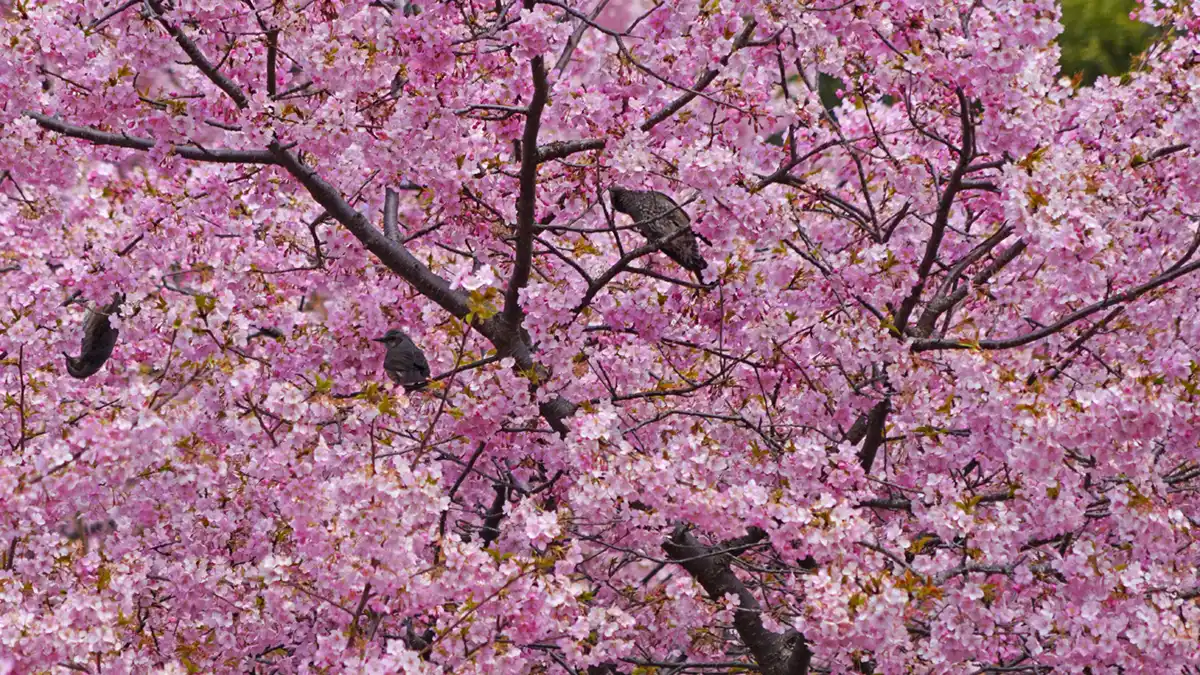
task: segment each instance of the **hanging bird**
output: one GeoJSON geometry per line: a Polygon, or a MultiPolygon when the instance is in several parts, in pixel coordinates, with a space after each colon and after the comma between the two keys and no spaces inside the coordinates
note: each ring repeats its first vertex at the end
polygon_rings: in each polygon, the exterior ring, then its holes
{"type": "Polygon", "coordinates": [[[382,337],[372,339],[383,344],[387,347],[384,363],[384,369],[392,381],[403,386],[407,392],[422,389],[427,385],[430,373],[430,369],[425,356],[407,334],[399,330],[391,329],[382,337]]]}
{"type": "Polygon", "coordinates": [[[63,351],[69,375],[78,379],[85,379],[98,372],[111,355],[117,340],[119,331],[111,326],[109,317],[118,310],[125,297],[119,293],[114,295],[111,304],[98,310],[89,308],[83,327],[80,355],[76,358],[63,351]]]}
{"type": "Polygon", "coordinates": [[[675,262],[701,279],[700,272],[707,267],[707,263],[701,255],[695,234],[690,229],[690,221],[685,211],[667,195],[654,191],[636,191],[610,186],[609,191],[614,210],[634,218],[636,230],[649,241],[658,241],[673,234],[682,228],[688,228],[688,232],[677,235],[661,247],[662,251],[675,262]]]}

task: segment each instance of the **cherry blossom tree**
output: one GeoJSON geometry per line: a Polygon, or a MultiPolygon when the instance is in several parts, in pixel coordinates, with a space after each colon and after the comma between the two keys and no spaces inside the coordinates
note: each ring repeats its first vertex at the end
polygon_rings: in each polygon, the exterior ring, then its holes
{"type": "Polygon", "coordinates": [[[0,673],[85,672],[682,674],[1196,672],[1200,459],[1200,255],[1200,8],[1185,0],[1145,0],[1136,17],[1162,30],[1133,73],[1086,87],[1058,78],[1059,8],[1050,0],[663,0],[277,0],[9,0],[0,19],[0,390],[0,673]],[[386,377],[377,336],[403,329],[429,358],[430,385],[409,393],[386,377]],[[687,227],[661,239],[612,203],[610,188],[666,194],[687,227]],[[705,266],[694,276],[661,251],[671,236],[695,237],[705,266]],[[98,326],[116,333],[115,348],[96,373],[66,364],[102,341],[98,326]]]}

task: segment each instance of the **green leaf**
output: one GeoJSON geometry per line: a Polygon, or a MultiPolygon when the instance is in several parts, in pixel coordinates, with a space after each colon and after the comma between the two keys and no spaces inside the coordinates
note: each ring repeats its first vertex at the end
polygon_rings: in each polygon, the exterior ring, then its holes
{"type": "Polygon", "coordinates": [[[316,389],[316,393],[321,394],[329,394],[332,390],[333,383],[332,379],[327,379],[319,375],[315,375],[316,389]]]}
{"type": "Polygon", "coordinates": [[[216,308],[216,301],[214,297],[206,295],[197,295],[193,297],[197,310],[198,314],[202,317],[206,316],[216,308]]]}
{"type": "Polygon", "coordinates": [[[498,314],[500,310],[493,301],[493,299],[498,299],[498,291],[494,288],[489,287],[483,292],[476,290],[471,291],[468,296],[468,308],[475,318],[481,321],[485,321],[498,314]]]}

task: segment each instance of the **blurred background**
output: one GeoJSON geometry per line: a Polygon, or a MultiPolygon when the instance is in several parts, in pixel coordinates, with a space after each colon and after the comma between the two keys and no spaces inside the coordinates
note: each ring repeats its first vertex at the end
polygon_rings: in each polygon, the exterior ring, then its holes
{"type": "Polygon", "coordinates": [[[1063,76],[1071,78],[1081,74],[1081,84],[1088,85],[1101,75],[1119,76],[1130,69],[1133,57],[1142,52],[1157,34],[1154,28],[1130,19],[1129,15],[1136,7],[1135,0],[1063,0],[1062,19],[1064,30],[1059,39],[1061,50],[1061,71],[1063,76]]]}

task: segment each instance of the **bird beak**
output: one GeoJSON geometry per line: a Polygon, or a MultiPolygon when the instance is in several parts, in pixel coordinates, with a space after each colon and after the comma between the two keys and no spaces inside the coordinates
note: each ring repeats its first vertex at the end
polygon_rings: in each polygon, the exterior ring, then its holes
{"type": "Polygon", "coordinates": [[[376,337],[378,338],[373,338],[370,340],[378,342],[383,343],[387,341],[387,337],[376,337]]]}

